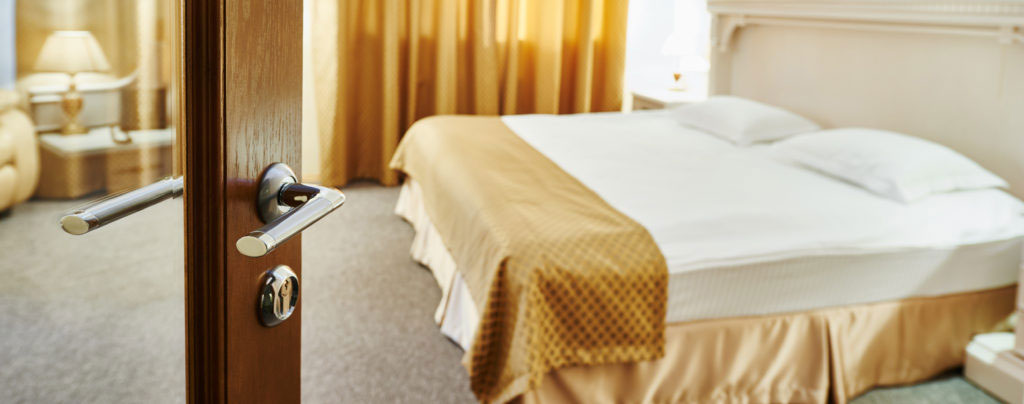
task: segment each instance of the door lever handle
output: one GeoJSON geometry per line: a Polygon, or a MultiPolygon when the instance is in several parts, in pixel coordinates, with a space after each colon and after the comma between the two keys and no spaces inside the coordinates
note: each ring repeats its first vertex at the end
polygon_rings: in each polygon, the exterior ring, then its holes
{"type": "Polygon", "coordinates": [[[65,232],[75,235],[81,235],[101,227],[167,199],[179,196],[183,193],[183,177],[167,178],[137,189],[123,193],[114,195],[94,201],[65,213],[60,220],[60,225],[65,232]]]}
{"type": "Polygon", "coordinates": [[[345,201],[345,194],[334,188],[298,183],[294,172],[284,163],[275,163],[268,168],[261,178],[257,200],[257,206],[261,219],[266,225],[238,239],[236,243],[237,250],[244,255],[251,257],[261,257],[272,251],[281,244],[341,206],[345,201]]]}

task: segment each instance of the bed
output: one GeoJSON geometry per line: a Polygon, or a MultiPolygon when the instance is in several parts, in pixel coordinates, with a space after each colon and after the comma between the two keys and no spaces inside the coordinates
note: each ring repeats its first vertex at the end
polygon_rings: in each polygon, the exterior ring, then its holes
{"type": "MultiPolygon", "coordinates": [[[[874,386],[917,382],[963,362],[963,349],[972,334],[990,330],[1012,312],[1024,230],[1019,201],[1000,190],[970,191],[911,205],[893,203],[852,186],[775,159],[767,147],[738,147],[698,130],[680,127],[661,110],[628,114],[585,114],[569,116],[435,117],[416,123],[401,144],[392,166],[408,174],[396,211],[417,230],[412,255],[431,270],[444,293],[435,316],[443,333],[465,349],[472,387],[482,401],[564,402],[844,402],[874,386]],[[599,273],[600,282],[579,273],[599,273]]],[[[791,109],[828,126],[870,126],[919,135],[957,149],[1008,180],[1017,194],[1024,188],[1022,160],[1024,120],[1011,111],[1024,107],[1024,99],[1003,90],[1024,84],[1024,56],[1018,32],[1024,9],[1003,2],[968,8],[924,3],[747,2],[712,0],[717,46],[711,91],[744,96],[791,109]],[[999,71],[997,78],[960,85],[934,86],[951,76],[999,71]],[[865,63],[880,55],[889,57],[893,64],[865,63]],[[944,70],[932,67],[947,58],[944,70]],[[971,64],[956,61],[971,55],[971,64]]]]}

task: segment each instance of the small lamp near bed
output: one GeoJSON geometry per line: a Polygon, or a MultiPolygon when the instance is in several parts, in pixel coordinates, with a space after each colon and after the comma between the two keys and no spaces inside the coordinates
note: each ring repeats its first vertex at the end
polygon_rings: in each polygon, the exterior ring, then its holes
{"type": "Polygon", "coordinates": [[[83,106],[83,98],[76,87],[76,74],[84,72],[101,72],[109,70],[110,66],[105,55],[95,37],[88,31],[55,31],[46,39],[35,64],[35,71],[61,72],[69,75],[69,87],[62,100],[61,106],[67,117],[66,123],[62,130],[65,135],[87,133],[86,129],[79,121],[79,115],[83,106]]]}
{"type": "Polygon", "coordinates": [[[700,55],[694,45],[696,42],[683,32],[675,31],[665,41],[660,52],[665,55],[674,57],[673,77],[674,81],[673,85],[669,90],[678,91],[685,91],[689,89],[686,82],[686,73],[699,72],[707,72],[711,64],[705,58],[700,55]]]}

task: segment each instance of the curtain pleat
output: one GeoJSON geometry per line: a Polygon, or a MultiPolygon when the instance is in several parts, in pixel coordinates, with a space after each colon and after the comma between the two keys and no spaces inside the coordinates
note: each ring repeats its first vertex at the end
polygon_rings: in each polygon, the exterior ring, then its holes
{"type": "Polygon", "coordinates": [[[353,179],[376,179],[387,185],[397,184],[398,176],[386,167],[403,132],[417,119],[436,114],[469,114],[570,113],[618,110],[621,106],[627,2],[619,0],[312,0],[312,39],[314,93],[303,102],[315,104],[321,149],[321,182],[330,185],[342,185],[353,179]]]}

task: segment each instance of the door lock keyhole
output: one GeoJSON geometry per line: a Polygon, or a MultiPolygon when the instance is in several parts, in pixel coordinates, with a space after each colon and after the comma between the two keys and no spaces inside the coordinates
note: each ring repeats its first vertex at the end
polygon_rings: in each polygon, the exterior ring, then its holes
{"type": "Polygon", "coordinates": [[[266,272],[263,279],[258,305],[258,313],[260,321],[264,326],[271,327],[278,325],[289,317],[293,312],[297,304],[299,296],[299,283],[297,275],[287,266],[280,265],[266,272]]]}

